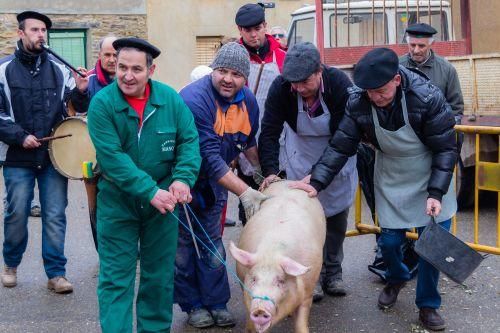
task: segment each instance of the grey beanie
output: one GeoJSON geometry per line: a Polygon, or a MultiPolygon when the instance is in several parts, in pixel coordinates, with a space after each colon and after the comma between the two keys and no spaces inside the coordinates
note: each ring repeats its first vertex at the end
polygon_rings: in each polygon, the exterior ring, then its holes
{"type": "Polygon", "coordinates": [[[250,57],[248,52],[244,46],[238,43],[234,42],[229,42],[221,47],[217,53],[210,67],[214,70],[218,68],[226,68],[234,70],[242,74],[246,78],[248,78],[250,70],[250,57]]]}
{"type": "Polygon", "coordinates": [[[311,42],[297,43],[287,52],[284,62],[282,75],[284,79],[290,82],[300,82],[305,80],[319,69],[321,64],[320,55],[318,50],[311,42]]]}

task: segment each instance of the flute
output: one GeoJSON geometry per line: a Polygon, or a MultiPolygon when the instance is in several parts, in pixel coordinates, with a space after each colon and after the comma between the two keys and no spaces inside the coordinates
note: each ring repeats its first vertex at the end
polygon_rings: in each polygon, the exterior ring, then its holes
{"type": "Polygon", "coordinates": [[[59,55],[54,51],[47,45],[43,43],[41,44],[44,49],[51,54],[69,68],[73,71],[77,73],[81,78],[86,77],[84,74],[79,71],[73,66],[59,55]]]}

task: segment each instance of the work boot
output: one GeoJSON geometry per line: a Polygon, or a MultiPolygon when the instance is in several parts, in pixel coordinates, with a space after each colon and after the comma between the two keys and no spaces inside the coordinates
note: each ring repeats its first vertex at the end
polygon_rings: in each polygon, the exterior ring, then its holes
{"type": "Polygon", "coordinates": [[[226,218],[225,222],[224,226],[225,224],[225,227],[232,227],[236,226],[236,221],[228,218],[226,218]]]}
{"type": "Polygon", "coordinates": [[[324,286],[325,286],[325,293],[331,296],[344,296],[346,295],[346,291],[345,284],[342,280],[343,279],[331,279],[326,282],[324,286]]]}
{"type": "Polygon", "coordinates": [[[41,207],[38,205],[36,204],[32,206],[30,210],[30,216],[35,217],[40,217],[41,215],[41,207]]]}
{"type": "Polygon", "coordinates": [[[62,276],[58,276],[48,280],[47,288],[50,290],[54,291],[55,293],[62,294],[72,293],[73,292],[73,288],[72,284],[64,277],[62,276]]]}
{"type": "Polygon", "coordinates": [[[440,331],[445,329],[446,327],[445,322],[441,316],[439,314],[436,309],[430,308],[421,308],[419,311],[419,318],[425,328],[429,329],[433,331],[440,331]]]}
{"type": "Polygon", "coordinates": [[[212,310],[210,312],[214,321],[216,326],[221,327],[231,327],[235,326],[235,322],[232,315],[231,314],[226,308],[222,309],[218,309],[212,310]]]}
{"type": "Polygon", "coordinates": [[[322,300],[324,296],[324,293],[320,282],[318,281],[316,284],[312,294],[313,302],[318,302],[322,300]]]}
{"type": "Polygon", "coordinates": [[[403,283],[393,284],[388,283],[383,289],[379,296],[378,301],[378,306],[382,309],[387,309],[392,307],[395,303],[397,299],[398,295],[400,291],[405,285],[404,281],[403,283]]]}
{"type": "Polygon", "coordinates": [[[214,319],[213,319],[211,314],[204,308],[195,308],[190,311],[188,315],[188,324],[196,328],[206,328],[214,325],[214,319]]]}
{"type": "Polygon", "coordinates": [[[2,274],[1,279],[3,286],[8,288],[15,287],[17,284],[17,268],[13,268],[5,266],[2,274]]]}

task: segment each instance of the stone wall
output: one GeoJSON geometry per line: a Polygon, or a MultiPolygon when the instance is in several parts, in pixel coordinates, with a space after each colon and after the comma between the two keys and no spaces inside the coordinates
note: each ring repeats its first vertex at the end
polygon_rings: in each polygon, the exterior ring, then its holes
{"type": "MultiPolygon", "coordinates": [[[[57,15],[51,14],[50,17],[53,22],[53,29],[85,29],[87,32],[87,61],[88,67],[92,67],[96,61],[99,48],[99,41],[104,37],[110,34],[116,35],[118,37],[134,36],[146,39],[148,35],[147,30],[147,22],[146,15],[57,15]]],[[[0,14],[0,57],[12,54],[15,48],[15,44],[18,39],[17,34],[17,22],[15,14],[0,14]]]]}

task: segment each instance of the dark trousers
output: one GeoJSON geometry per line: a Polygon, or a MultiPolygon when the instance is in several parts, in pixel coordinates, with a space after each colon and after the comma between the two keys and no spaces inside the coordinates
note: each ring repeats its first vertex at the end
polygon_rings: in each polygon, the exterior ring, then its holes
{"type": "MultiPolygon", "coordinates": [[[[217,253],[210,241],[201,229],[193,216],[190,217],[194,232],[210,249],[210,251],[198,241],[198,247],[200,251],[200,259],[197,255],[191,234],[184,226],[179,226],[178,248],[175,263],[175,284],[174,299],[185,313],[194,308],[204,307],[210,309],[224,308],[230,297],[230,292],[226,268],[217,257],[217,253]]],[[[225,202],[217,201],[214,206],[195,212],[196,216],[206,232],[225,261],[226,256],[221,234],[221,214],[225,202]]],[[[182,209],[178,217],[187,226],[187,220],[182,209]]]]}
{"type": "Polygon", "coordinates": [[[349,208],[337,214],[329,217],[327,217],[327,228],[325,244],[323,250],[323,263],[321,273],[321,281],[324,283],[332,279],[342,279],[342,269],[341,265],[344,257],[343,250],[343,244],[347,227],[347,220],[349,212],[349,208]]]}
{"type": "MultiPolygon", "coordinates": [[[[406,229],[389,229],[383,228],[379,240],[379,245],[381,248],[384,261],[387,266],[386,279],[388,283],[394,284],[404,282],[410,280],[410,273],[407,266],[403,262],[403,254],[401,250],[401,245],[406,239],[405,237],[406,229]]],[[[438,309],[441,304],[441,297],[438,291],[439,271],[426,261],[419,257],[418,267],[416,295],[416,304],[419,309],[424,307],[438,309]]],[[[451,223],[451,219],[438,224],[445,229],[449,230],[451,223]]],[[[416,229],[420,235],[424,229],[424,226],[416,229]]]]}

